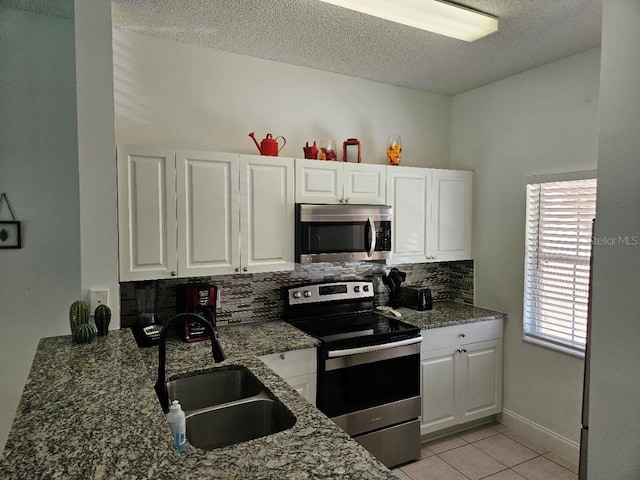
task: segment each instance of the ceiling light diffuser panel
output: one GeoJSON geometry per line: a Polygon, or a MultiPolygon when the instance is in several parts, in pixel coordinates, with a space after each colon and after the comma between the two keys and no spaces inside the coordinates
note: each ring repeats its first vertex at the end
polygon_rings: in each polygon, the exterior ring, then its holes
{"type": "Polygon", "coordinates": [[[436,0],[320,0],[327,3],[420,29],[469,42],[473,42],[498,30],[498,18],[453,4],[436,0]]]}

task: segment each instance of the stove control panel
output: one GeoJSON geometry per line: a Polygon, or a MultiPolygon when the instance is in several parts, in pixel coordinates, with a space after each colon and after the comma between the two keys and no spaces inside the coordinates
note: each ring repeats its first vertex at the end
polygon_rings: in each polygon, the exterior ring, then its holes
{"type": "Polygon", "coordinates": [[[288,289],[288,305],[294,305],[320,303],[329,301],[350,300],[355,299],[370,298],[374,296],[373,282],[364,281],[345,281],[343,282],[326,283],[305,285],[293,287],[288,289]]]}

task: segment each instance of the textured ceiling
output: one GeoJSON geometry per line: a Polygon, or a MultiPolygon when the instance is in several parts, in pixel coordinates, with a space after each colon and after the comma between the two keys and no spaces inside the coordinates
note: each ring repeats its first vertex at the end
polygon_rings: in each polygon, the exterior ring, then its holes
{"type": "MultiPolygon", "coordinates": [[[[457,0],[461,4],[499,17],[499,31],[474,43],[469,43],[403,26],[314,0],[112,0],[113,22],[114,27],[246,55],[363,78],[390,84],[445,94],[456,94],[600,45],[601,0],[457,0]]],[[[69,5],[67,0],[1,0],[0,4],[51,14],[52,4],[69,5]]],[[[61,15],[68,15],[63,7],[61,15]]]]}

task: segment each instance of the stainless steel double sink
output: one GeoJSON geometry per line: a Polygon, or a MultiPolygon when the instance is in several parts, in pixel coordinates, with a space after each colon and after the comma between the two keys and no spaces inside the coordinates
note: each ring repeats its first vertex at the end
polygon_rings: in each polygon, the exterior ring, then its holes
{"type": "Polygon", "coordinates": [[[172,380],[166,383],[170,400],[179,400],[186,416],[186,434],[188,442],[194,447],[206,450],[210,450],[236,444],[286,430],[292,427],[296,422],[295,416],[278,400],[272,396],[263,383],[244,367],[234,366],[226,369],[221,369],[172,380]]]}

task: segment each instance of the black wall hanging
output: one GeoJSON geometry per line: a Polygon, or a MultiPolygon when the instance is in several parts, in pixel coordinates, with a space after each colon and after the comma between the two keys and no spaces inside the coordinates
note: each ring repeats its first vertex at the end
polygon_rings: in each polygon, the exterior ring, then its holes
{"type": "Polygon", "coordinates": [[[0,249],[10,249],[21,248],[21,239],[20,222],[15,219],[15,216],[5,193],[1,193],[0,196],[0,208],[1,208],[3,200],[6,204],[13,220],[8,221],[0,220],[0,249]]]}

